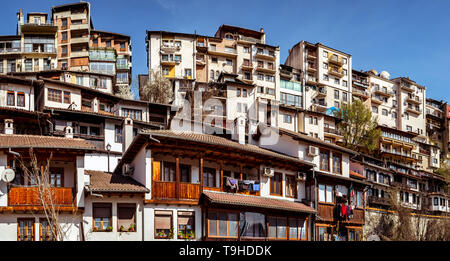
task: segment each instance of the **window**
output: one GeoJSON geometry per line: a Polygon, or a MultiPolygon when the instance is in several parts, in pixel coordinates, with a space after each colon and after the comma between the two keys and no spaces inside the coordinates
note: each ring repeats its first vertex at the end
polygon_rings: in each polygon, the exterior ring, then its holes
{"type": "Polygon", "coordinates": [[[213,63],[217,63],[218,62],[218,58],[217,57],[213,57],[211,58],[212,62],[213,63]]]}
{"type": "Polygon", "coordinates": [[[34,233],[35,229],[34,230],[35,224],[34,219],[31,219],[25,218],[23,219],[19,219],[17,220],[18,230],[18,241],[34,241],[35,235],[34,233]]]}
{"type": "Polygon", "coordinates": [[[286,186],[285,191],[286,197],[295,198],[297,197],[297,183],[295,177],[291,175],[285,175],[286,180],[285,181],[286,186]]]}
{"type": "Polygon", "coordinates": [[[393,119],[396,119],[397,117],[397,113],[396,112],[392,112],[392,114],[391,114],[393,119]]]}
{"type": "Polygon", "coordinates": [[[268,75],[266,75],[266,81],[270,82],[274,82],[274,78],[275,80],[274,76],[268,75]]]}
{"type": "Polygon", "coordinates": [[[63,28],[66,27],[67,27],[67,18],[63,18],[62,20],[61,18],[61,23],[63,28]]]}
{"type": "Polygon", "coordinates": [[[388,116],[388,111],[386,109],[382,109],[382,115],[387,116],[388,116]]]}
{"type": "Polygon", "coordinates": [[[142,120],[142,111],[140,110],[130,109],[126,108],[122,108],[122,116],[124,117],[128,117],[135,120],[142,120]]]}
{"type": "Polygon", "coordinates": [[[220,211],[208,211],[208,219],[207,223],[208,227],[208,237],[225,237],[236,238],[238,230],[238,217],[237,213],[220,211]]]}
{"type": "Polygon", "coordinates": [[[292,116],[288,114],[283,114],[283,122],[286,123],[290,123],[288,124],[292,123],[292,116]]]}
{"type": "Polygon", "coordinates": [[[273,95],[275,95],[275,90],[276,89],[267,87],[266,90],[266,94],[273,95]]]}
{"type": "Polygon", "coordinates": [[[56,241],[56,239],[53,232],[52,231],[52,226],[50,222],[45,218],[41,218],[40,221],[40,241],[56,241]]]}
{"type": "Polygon", "coordinates": [[[289,234],[289,240],[307,240],[306,233],[306,220],[295,218],[288,218],[289,234]]]}
{"type": "Polygon", "coordinates": [[[7,94],[7,105],[10,106],[15,106],[15,92],[11,91],[8,91],[7,94]]]}
{"type": "Polygon", "coordinates": [[[346,58],[342,58],[344,64],[347,64],[347,59],[346,58]]]}
{"type": "Polygon", "coordinates": [[[240,234],[242,237],[261,238],[266,237],[266,230],[265,215],[261,213],[251,212],[241,212],[240,215],[240,234]]]}
{"type": "Polygon", "coordinates": [[[185,76],[190,77],[192,76],[192,70],[190,69],[185,69],[185,76]]]}
{"type": "Polygon", "coordinates": [[[67,41],[68,40],[67,36],[68,36],[67,32],[62,32],[61,35],[61,40],[63,41],[67,41]]]}
{"type": "Polygon", "coordinates": [[[408,126],[407,124],[406,128],[408,132],[409,130],[411,133],[412,129],[412,126],[408,126]]]}
{"type": "Polygon", "coordinates": [[[258,93],[264,93],[264,87],[262,86],[258,86],[258,93]]]}
{"type": "Polygon", "coordinates": [[[313,118],[313,123],[314,125],[318,125],[318,118],[317,117],[313,117],[311,115],[311,118],[313,118]]]}
{"type": "Polygon", "coordinates": [[[345,101],[347,101],[347,96],[348,98],[347,93],[343,92],[342,100],[345,101]]]}
{"type": "Polygon", "coordinates": [[[63,181],[64,169],[62,168],[51,168],[49,178],[50,176],[50,186],[53,187],[63,187],[63,181]]]}
{"type": "Polygon", "coordinates": [[[323,150],[321,149],[319,154],[320,158],[320,170],[329,171],[329,151],[323,150]]]}
{"type": "Polygon", "coordinates": [[[334,78],[334,84],[338,84],[339,85],[340,84],[340,80],[338,78],[334,78]]]}
{"type": "Polygon", "coordinates": [[[177,238],[180,239],[195,239],[195,212],[189,211],[179,211],[178,210],[177,215],[178,234],[177,238]]]}
{"type": "Polygon", "coordinates": [[[336,90],[334,92],[334,97],[335,99],[339,99],[339,92],[340,91],[336,90]]]}
{"type": "Polygon", "coordinates": [[[58,102],[61,103],[62,101],[62,91],[60,90],[48,88],[48,95],[47,99],[50,101],[58,102]]]}
{"type": "Polygon", "coordinates": [[[333,169],[333,173],[340,174],[342,173],[341,165],[342,161],[342,155],[337,153],[334,153],[333,151],[332,159],[333,169]]]}
{"type": "Polygon", "coordinates": [[[268,217],[268,237],[272,239],[287,239],[287,218],[285,217],[268,217]]]}
{"type": "Polygon", "coordinates": [[[323,76],[323,80],[326,81],[330,80],[329,79],[328,75],[324,74],[323,76]]]}
{"type": "Polygon", "coordinates": [[[237,88],[236,92],[236,96],[239,97],[241,96],[241,89],[239,88],[237,88]]]}
{"type": "Polygon", "coordinates": [[[111,41],[109,40],[107,41],[106,42],[106,47],[111,47],[111,41]]]}
{"type": "Polygon", "coordinates": [[[230,59],[226,59],[226,63],[228,66],[232,66],[233,64],[232,60],[230,59]]]}
{"type": "Polygon", "coordinates": [[[94,222],[93,227],[93,231],[112,231],[112,204],[110,203],[93,203],[93,220],[94,222]]]}
{"type": "Polygon", "coordinates": [[[32,63],[32,59],[25,59],[25,71],[33,71],[32,63]]]}
{"type": "Polygon", "coordinates": [[[216,169],[204,167],[203,170],[203,186],[210,187],[216,187],[216,169]]]}
{"type": "Polygon", "coordinates": [[[169,211],[155,210],[154,219],[155,233],[154,238],[157,239],[166,239],[173,238],[173,235],[170,234],[170,232],[173,227],[172,220],[173,222],[173,215],[172,211],[169,211]]]}
{"type": "Polygon", "coordinates": [[[136,232],[136,204],[132,203],[118,203],[117,205],[118,219],[117,224],[119,233],[120,232],[126,231],[129,232],[136,232]]]}
{"type": "Polygon", "coordinates": [[[176,167],[175,163],[163,161],[163,169],[161,181],[170,182],[171,182],[175,181],[176,177],[176,167]]]}
{"type": "Polygon", "coordinates": [[[328,52],[327,51],[323,51],[323,56],[324,58],[328,58],[328,52]]]}
{"type": "Polygon", "coordinates": [[[376,106],[372,106],[372,112],[374,113],[378,113],[378,108],[376,106]]]}
{"type": "Polygon", "coordinates": [[[343,69],[343,75],[347,75],[347,70],[345,69],[343,69]]]}
{"type": "Polygon", "coordinates": [[[125,46],[125,42],[120,42],[120,49],[125,49],[126,47],[125,46]]]}
{"type": "Polygon", "coordinates": [[[65,91],[63,92],[64,94],[64,103],[70,104],[71,103],[70,92],[65,91]]]}
{"type": "Polygon", "coordinates": [[[323,63],[323,69],[328,69],[328,64],[327,63],[323,63]]]}
{"type": "Polygon", "coordinates": [[[247,91],[248,90],[244,89],[242,91],[242,97],[247,97],[247,91]]]}
{"type": "MultiPolygon", "coordinates": [[[[119,83],[128,83],[128,73],[117,73],[116,76],[116,82],[119,83]]],[[[104,89],[106,89],[106,79],[102,79],[102,83],[104,80],[104,84],[101,84],[101,87],[104,89]]]]}
{"type": "Polygon", "coordinates": [[[275,195],[282,196],[282,174],[280,173],[275,173],[273,177],[270,178],[270,193],[271,195],[275,195]]]}
{"type": "Polygon", "coordinates": [[[340,107],[340,103],[337,101],[334,102],[334,107],[339,108],[340,107]]]}
{"type": "Polygon", "coordinates": [[[264,75],[262,74],[257,74],[257,79],[262,81],[263,79],[264,81],[264,75]]]}
{"type": "Polygon", "coordinates": [[[243,52],[246,53],[250,53],[250,48],[248,47],[243,47],[243,52]]]}
{"type": "Polygon", "coordinates": [[[332,203],[333,203],[333,186],[329,185],[319,184],[319,202],[332,203]]]}
{"type": "Polygon", "coordinates": [[[180,181],[183,182],[191,182],[191,166],[189,165],[180,164],[180,181]]]}
{"type": "Polygon", "coordinates": [[[363,192],[361,191],[357,191],[356,194],[356,207],[363,207],[363,192]]]}
{"type": "Polygon", "coordinates": [[[115,142],[117,143],[121,143],[123,142],[122,127],[119,125],[115,125],[115,142]]]}
{"type": "Polygon", "coordinates": [[[346,80],[343,80],[342,83],[343,86],[346,87],[348,86],[348,84],[346,80]]]}
{"type": "Polygon", "coordinates": [[[25,107],[25,94],[23,93],[18,93],[17,96],[17,106],[20,107],[25,107]]]}
{"type": "Polygon", "coordinates": [[[295,106],[297,107],[301,107],[302,105],[302,101],[301,96],[295,95],[290,94],[281,92],[280,95],[280,102],[283,104],[295,106]]]}

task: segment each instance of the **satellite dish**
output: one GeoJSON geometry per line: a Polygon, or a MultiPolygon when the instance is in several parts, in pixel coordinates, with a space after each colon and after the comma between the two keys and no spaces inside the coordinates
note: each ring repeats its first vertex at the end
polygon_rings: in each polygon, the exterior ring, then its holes
{"type": "Polygon", "coordinates": [[[5,182],[9,183],[13,181],[15,177],[15,174],[14,170],[10,169],[7,169],[3,170],[3,171],[1,175],[1,179],[5,182]]]}

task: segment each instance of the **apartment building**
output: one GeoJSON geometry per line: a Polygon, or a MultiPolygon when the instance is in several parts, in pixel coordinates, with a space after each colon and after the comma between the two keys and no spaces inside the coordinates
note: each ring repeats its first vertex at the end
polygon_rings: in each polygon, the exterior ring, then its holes
{"type": "Polygon", "coordinates": [[[441,154],[440,161],[447,159],[448,150],[448,146],[446,143],[448,139],[448,122],[446,112],[447,104],[442,101],[438,101],[427,97],[426,102],[426,106],[425,110],[426,114],[426,122],[427,140],[430,145],[436,146],[440,148],[441,154]]]}

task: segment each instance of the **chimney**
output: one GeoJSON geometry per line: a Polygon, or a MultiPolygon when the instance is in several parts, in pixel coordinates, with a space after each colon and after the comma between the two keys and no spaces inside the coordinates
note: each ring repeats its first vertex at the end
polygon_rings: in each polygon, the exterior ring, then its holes
{"type": "Polygon", "coordinates": [[[97,98],[94,98],[91,103],[92,111],[96,113],[98,113],[99,109],[98,100],[97,98]]]}
{"type": "Polygon", "coordinates": [[[245,134],[246,120],[244,116],[240,116],[235,119],[235,137],[234,139],[238,141],[240,144],[245,145],[245,134]]]}
{"type": "Polygon", "coordinates": [[[261,26],[260,31],[262,33],[264,33],[264,30],[261,26]]]}
{"type": "Polygon", "coordinates": [[[4,120],[5,124],[4,133],[7,134],[14,134],[13,119],[6,119],[4,120]]]}
{"type": "Polygon", "coordinates": [[[123,125],[123,132],[122,130],[123,138],[123,153],[127,150],[133,139],[133,121],[132,119],[127,117],[128,118],[125,118],[123,125]]]}
{"type": "Polygon", "coordinates": [[[73,128],[70,126],[66,126],[64,130],[65,132],[65,138],[71,138],[72,140],[73,136],[73,128]]]}

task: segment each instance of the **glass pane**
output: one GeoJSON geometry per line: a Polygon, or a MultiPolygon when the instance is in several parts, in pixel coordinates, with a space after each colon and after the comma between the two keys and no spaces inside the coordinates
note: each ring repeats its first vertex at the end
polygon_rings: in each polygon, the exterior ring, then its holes
{"type": "Polygon", "coordinates": [[[332,190],[332,186],[327,186],[326,189],[326,202],[332,203],[333,201],[332,190]]]}
{"type": "Polygon", "coordinates": [[[277,230],[276,222],[276,218],[274,217],[269,217],[268,220],[269,227],[268,230],[268,237],[271,238],[276,238],[277,233],[276,228],[277,230]]]}
{"type": "Polygon", "coordinates": [[[228,213],[229,223],[229,236],[234,237],[238,236],[237,235],[238,225],[238,219],[237,214],[232,213],[228,213]]]}
{"type": "Polygon", "coordinates": [[[291,218],[289,218],[289,238],[292,239],[296,239],[298,238],[297,223],[297,219],[291,218]]]}
{"type": "Polygon", "coordinates": [[[324,202],[325,202],[325,185],[319,185],[319,201],[324,202]]]}
{"type": "Polygon", "coordinates": [[[228,235],[227,230],[227,213],[222,213],[224,212],[220,213],[219,214],[219,236],[226,236],[228,235]]]}
{"type": "Polygon", "coordinates": [[[217,217],[215,213],[209,213],[209,235],[212,236],[217,236],[217,221],[216,219],[217,217]]]}
{"type": "Polygon", "coordinates": [[[287,222],[286,218],[277,218],[278,232],[278,238],[287,238],[287,233],[286,228],[287,222]]]}

